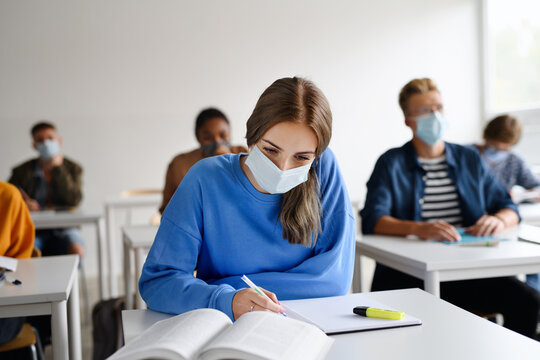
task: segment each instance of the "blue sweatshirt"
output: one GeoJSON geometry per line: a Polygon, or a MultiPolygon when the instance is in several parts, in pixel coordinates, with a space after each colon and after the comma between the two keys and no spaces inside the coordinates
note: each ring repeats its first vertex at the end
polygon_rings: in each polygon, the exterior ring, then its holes
{"type": "Polygon", "coordinates": [[[282,227],[279,218],[282,194],[263,194],[256,190],[242,171],[240,164],[240,154],[232,154],[204,159],[192,167],[181,183],[163,214],[157,234],[144,266],[139,283],[140,293],[150,308],[157,311],[176,314],[199,308],[214,308],[223,312],[233,319],[232,300],[237,291],[247,287],[240,278],[244,273],[257,285],[275,293],[280,300],[333,296],[345,294],[349,289],[352,277],[355,240],[354,219],[348,194],[335,157],[328,148],[321,156],[315,165],[320,184],[322,212],[322,231],[315,246],[309,247],[290,243],[282,237],[282,227]],[[192,276],[197,268],[197,277],[192,276]]]}

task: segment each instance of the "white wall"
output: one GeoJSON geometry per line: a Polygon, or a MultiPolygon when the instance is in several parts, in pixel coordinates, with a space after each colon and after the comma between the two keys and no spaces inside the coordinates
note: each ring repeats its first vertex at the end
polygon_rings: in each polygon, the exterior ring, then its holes
{"type": "MultiPolygon", "coordinates": [[[[265,0],[166,1],[116,0],[71,1],[67,0],[31,1],[0,1],[0,179],[7,179],[13,165],[35,155],[30,146],[29,127],[40,118],[55,121],[64,140],[64,152],[84,165],[84,209],[101,210],[104,199],[125,189],[162,186],[166,165],[175,153],[193,148],[196,144],[193,134],[194,117],[202,107],[212,105],[222,108],[232,121],[234,143],[243,142],[246,120],[262,90],[280,76],[304,75],[316,82],[330,100],[334,116],[334,133],[331,145],[338,157],[352,199],[363,199],[365,185],[377,157],[387,148],[400,145],[410,137],[397,104],[397,95],[401,86],[414,77],[430,76],[439,83],[451,127],[446,139],[457,142],[470,142],[477,139],[480,133],[479,24],[479,5],[477,0],[443,0],[329,1],[323,0],[269,1],[265,0]]],[[[88,272],[95,273],[95,241],[89,241],[88,272]]]]}

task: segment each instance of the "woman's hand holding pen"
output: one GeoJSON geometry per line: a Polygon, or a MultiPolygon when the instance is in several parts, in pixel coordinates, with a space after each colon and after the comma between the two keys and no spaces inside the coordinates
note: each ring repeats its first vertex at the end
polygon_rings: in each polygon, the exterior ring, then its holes
{"type": "Polygon", "coordinates": [[[254,289],[249,288],[238,291],[233,298],[232,307],[235,320],[245,313],[252,311],[269,311],[277,313],[283,312],[284,310],[277,299],[275,294],[264,289],[260,288],[270,299],[267,298],[258,294],[254,289]]]}

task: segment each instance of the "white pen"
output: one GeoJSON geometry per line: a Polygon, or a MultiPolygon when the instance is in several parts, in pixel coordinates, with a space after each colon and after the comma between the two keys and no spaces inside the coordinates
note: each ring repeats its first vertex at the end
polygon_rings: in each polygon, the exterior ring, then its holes
{"type": "MultiPolygon", "coordinates": [[[[242,275],[241,278],[250,288],[254,290],[260,295],[273,302],[264,292],[249,279],[246,275],[242,275]]],[[[287,316],[285,312],[280,312],[283,316],[287,316]]]]}

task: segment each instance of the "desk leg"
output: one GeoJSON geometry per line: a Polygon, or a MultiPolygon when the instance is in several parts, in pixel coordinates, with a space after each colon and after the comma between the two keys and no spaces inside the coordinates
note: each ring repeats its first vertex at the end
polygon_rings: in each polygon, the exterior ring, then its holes
{"type": "Polygon", "coordinates": [[[354,293],[358,293],[362,292],[362,275],[361,266],[362,268],[361,254],[357,252],[356,251],[353,274],[352,292],[354,293]]]}
{"type": "Polygon", "coordinates": [[[67,316],[67,307],[65,299],[64,301],[54,302],[51,305],[51,335],[52,347],[54,359],[69,359],[67,316]]]}
{"type": "Polygon", "coordinates": [[[98,252],[98,267],[99,289],[99,299],[102,300],[105,298],[106,291],[105,276],[106,272],[104,267],[104,263],[106,258],[104,242],[104,232],[103,219],[100,218],[96,223],[96,228],[98,252]]]}
{"type": "Polygon", "coordinates": [[[80,315],[79,298],[78,275],[77,270],[74,273],[74,278],[72,286],[67,305],[68,305],[69,339],[69,355],[71,360],[82,360],[81,343],[81,335],[80,328],[81,330],[80,315]]]}
{"type": "Polygon", "coordinates": [[[435,271],[429,271],[431,272],[426,272],[424,280],[424,285],[425,291],[426,291],[437,297],[440,297],[440,287],[439,272],[435,271]]]}
{"type": "Polygon", "coordinates": [[[130,310],[133,309],[133,281],[131,275],[131,267],[132,269],[131,260],[131,255],[130,248],[127,243],[126,235],[123,233],[123,242],[124,264],[124,283],[126,303],[126,310],[130,310]]]}
{"type": "Polygon", "coordinates": [[[115,236],[116,227],[114,221],[114,212],[112,207],[106,204],[106,225],[107,229],[108,261],[108,266],[110,273],[109,283],[110,297],[113,298],[118,296],[118,288],[115,269],[113,265],[113,259],[116,259],[115,250],[116,243],[115,236]]]}
{"type": "Polygon", "coordinates": [[[135,293],[136,309],[145,309],[146,307],[144,302],[140,294],[138,286],[138,281],[140,276],[142,272],[142,265],[143,267],[142,261],[144,257],[144,250],[140,248],[135,248],[135,274],[134,278],[135,288],[135,293]]]}

